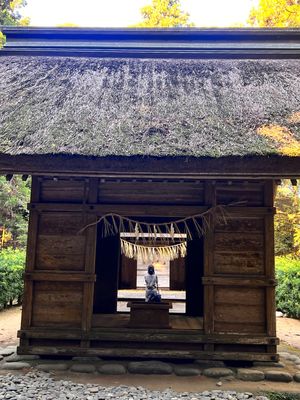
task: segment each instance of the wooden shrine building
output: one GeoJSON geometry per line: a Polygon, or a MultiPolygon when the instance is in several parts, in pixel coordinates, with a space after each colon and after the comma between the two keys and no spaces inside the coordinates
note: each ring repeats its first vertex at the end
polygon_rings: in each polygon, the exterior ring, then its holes
{"type": "MultiPolygon", "coordinates": [[[[30,174],[32,182],[23,311],[18,352],[23,354],[88,355],[123,357],[224,359],[231,360],[277,360],[275,315],[274,240],[273,227],[275,186],[281,178],[298,179],[300,174],[300,30],[201,29],[163,30],[132,29],[18,28],[2,28],[7,39],[6,46],[0,52],[0,174],[30,174]],[[112,213],[134,220],[155,224],[187,218],[205,213],[209,215],[204,234],[188,240],[185,260],[177,269],[186,293],[184,314],[170,314],[171,328],[135,328],[128,325],[128,313],[117,312],[118,290],[123,285],[120,246],[120,232],[103,237],[98,219],[112,213]],[[225,215],[223,219],[208,211],[217,209],[225,215]]],[[[136,265],[127,261],[127,272],[136,265]]]]}

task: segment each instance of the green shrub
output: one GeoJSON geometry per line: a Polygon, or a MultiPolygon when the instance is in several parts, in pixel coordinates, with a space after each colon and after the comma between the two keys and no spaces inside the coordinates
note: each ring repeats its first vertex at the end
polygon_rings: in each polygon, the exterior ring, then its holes
{"type": "Polygon", "coordinates": [[[295,393],[283,392],[263,392],[265,393],[261,393],[261,395],[265,396],[271,400],[300,400],[300,394],[295,393]]]}
{"type": "Polygon", "coordinates": [[[23,275],[25,263],[25,250],[15,249],[9,248],[7,249],[2,249],[0,252],[0,309],[6,307],[8,303],[12,304],[12,302],[16,300],[20,302],[23,292],[23,275]]]}
{"type": "Polygon", "coordinates": [[[277,284],[276,293],[277,309],[285,313],[288,317],[300,318],[300,260],[286,257],[276,257],[276,274],[277,284]]]}

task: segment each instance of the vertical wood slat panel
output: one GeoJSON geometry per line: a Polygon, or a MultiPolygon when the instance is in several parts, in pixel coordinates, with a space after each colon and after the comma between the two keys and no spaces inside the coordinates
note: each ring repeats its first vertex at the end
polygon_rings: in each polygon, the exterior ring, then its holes
{"type": "MultiPolygon", "coordinates": [[[[93,309],[94,287],[94,283],[86,282],[84,283],[83,294],[82,317],[82,330],[86,332],[90,330],[91,326],[92,317],[93,309]]],[[[96,247],[97,229],[97,225],[94,225],[87,228],[86,236],[85,259],[85,273],[93,273],[95,269],[96,247]]],[[[98,178],[90,178],[88,184],[88,194],[87,203],[97,203],[98,197],[98,178]]],[[[93,215],[87,215],[85,219],[86,224],[94,223],[97,221],[97,217],[93,215]]],[[[81,341],[81,347],[88,347],[89,343],[86,341],[81,341]]]]}
{"type": "MultiPolygon", "coordinates": [[[[214,330],[214,289],[213,285],[205,285],[204,290],[204,334],[212,334],[214,330]]],[[[213,227],[214,221],[210,215],[210,228],[204,236],[204,276],[208,277],[213,275],[213,262],[214,240],[214,231],[213,227]]],[[[210,206],[210,207],[215,205],[216,201],[215,185],[210,181],[205,182],[205,205],[210,206]]],[[[206,351],[214,349],[209,348],[205,348],[206,351]]]]}
{"type": "MultiPolygon", "coordinates": [[[[265,273],[267,278],[274,279],[275,274],[274,249],[274,215],[266,215],[265,218],[265,273]]],[[[270,336],[276,336],[276,315],[275,292],[275,287],[266,287],[266,322],[267,334],[270,336]]],[[[265,206],[273,207],[274,201],[274,181],[266,181],[264,188],[264,196],[265,206]]]]}
{"type": "MultiPolygon", "coordinates": [[[[28,231],[28,236],[26,254],[26,266],[25,271],[30,272],[34,270],[35,265],[36,251],[36,247],[38,231],[39,213],[35,210],[30,210],[29,218],[28,231]]],[[[22,312],[21,325],[21,329],[25,329],[30,327],[32,323],[33,290],[33,282],[29,281],[25,281],[24,284],[23,301],[22,312]]],[[[40,178],[36,176],[32,176],[31,193],[31,202],[38,202],[40,195],[40,178]]]]}

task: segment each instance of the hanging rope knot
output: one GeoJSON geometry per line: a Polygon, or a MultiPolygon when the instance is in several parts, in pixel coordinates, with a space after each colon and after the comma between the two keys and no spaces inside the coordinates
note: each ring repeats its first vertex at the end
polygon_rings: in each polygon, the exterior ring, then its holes
{"type": "Polygon", "coordinates": [[[150,261],[157,257],[167,257],[171,260],[180,257],[185,257],[186,254],[187,240],[191,240],[196,237],[201,237],[217,223],[227,224],[226,215],[226,208],[230,206],[240,205],[241,201],[226,205],[218,205],[205,210],[201,213],[190,216],[169,222],[155,223],[142,222],[114,213],[106,214],[102,216],[95,222],[85,226],[77,233],[80,234],[90,227],[102,223],[101,235],[104,237],[120,234],[121,238],[121,247],[122,253],[131,258],[137,258],[139,255],[144,260],[150,261]],[[124,237],[131,237],[136,240],[134,244],[129,240],[124,239],[124,237]],[[174,244],[174,241],[180,242],[174,244]]]}

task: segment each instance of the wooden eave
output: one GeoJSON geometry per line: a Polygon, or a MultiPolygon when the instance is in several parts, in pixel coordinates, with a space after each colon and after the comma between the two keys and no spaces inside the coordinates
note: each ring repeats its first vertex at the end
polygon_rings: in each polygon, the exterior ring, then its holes
{"type": "Polygon", "coordinates": [[[8,39],[4,49],[0,51],[0,55],[39,56],[63,56],[115,58],[123,57],[128,58],[199,58],[263,59],[272,59],[299,58],[300,52],[300,29],[263,29],[259,28],[245,29],[208,29],[188,28],[176,29],[106,28],[45,28],[23,27],[2,27],[1,29],[8,39]]]}
{"type": "Polygon", "coordinates": [[[154,177],[163,178],[186,178],[195,179],[199,178],[206,179],[278,179],[284,178],[300,179],[300,157],[274,156],[264,157],[260,156],[236,157],[205,158],[177,157],[90,157],[74,155],[1,155],[0,157],[0,174],[23,174],[34,175],[106,177],[142,177],[150,178],[154,177]]]}

